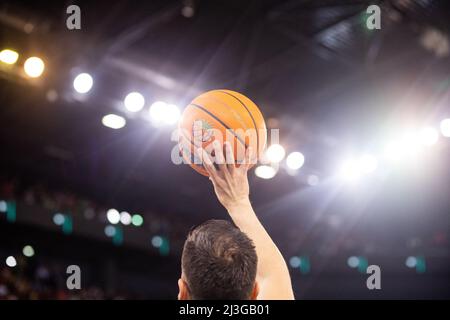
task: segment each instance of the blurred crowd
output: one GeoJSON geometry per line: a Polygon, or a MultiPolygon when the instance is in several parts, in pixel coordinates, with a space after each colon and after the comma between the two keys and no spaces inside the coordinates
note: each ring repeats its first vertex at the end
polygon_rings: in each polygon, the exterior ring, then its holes
{"type": "MultiPolygon", "coordinates": [[[[105,204],[101,204],[94,200],[79,195],[69,190],[63,190],[49,187],[45,183],[39,182],[38,183],[25,181],[17,177],[4,177],[0,176],[0,200],[6,200],[21,201],[29,205],[37,205],[53,212],[69,212],[74,215],[78,215],[82,216],[87,220],[92,220],[96,219],[103,223],[107,223],[106,212],[112,207],[105,204]]],[[[184,242],[185,237],[188,230],[186,224],[178,220],[170,219],[165,215],[143,210],[139,212],[144,218],[144,222],[143,227],[147,229],[150,234],[160,234],[165,235],[170,239],[172,244],[176,245],[184,242]]],[[[127,211],[127,208],[116,208],[120,210],[127,211]]]]}
{"type": "MultiPolygon", "coordinates": [[[[40,259],[31,259],[16,255],[17,263],[16,267],[8,267],[3,260],[0,264],[0,300],[32,299],[71,300],[139,299],[143,298],[125,289],[125,293],[110,292],[104,284],[95,282],[90,286],[86,283],[81,290],[68,290],[66,285],[67,275],[64,268],[65,264],[60,260],[44,261],[40,259]]],[[[31,206],[37,206],[53,212],[69,212],[73,215],[79,215],[88,220],[96,220],[100,223],[107,224],[106,212],[108,207],[90,199],[78,195],[73,192],[49,187],[42,183],[34,183],[26,182],[16,177],[6,177],[0,175],[0,204],[10,201],[24,203],[31,206]]],[[[144,225],[140,228],[146,228],[149,234],[157,233],[169,236],[172,248],[184,242],[186,234],[186,226],[173,221],[169,222],[168,218],[149,212],[140,212],[144,217],[144,225]]],[[[0,214],[7,209],[0,207],[0,214]]],[[[0,257],[7,257],[0,252],[0,257]]]]}

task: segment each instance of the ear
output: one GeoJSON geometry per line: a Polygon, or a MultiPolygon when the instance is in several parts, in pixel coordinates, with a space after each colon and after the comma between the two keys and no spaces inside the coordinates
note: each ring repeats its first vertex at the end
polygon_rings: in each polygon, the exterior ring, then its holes
{"type": "Polygon", "coordinates": [[[257,281],[256,280],[250,297],[250,300],[257,300],[257,299],[259,292],[259,286],[257,281]]]}
{"type": "Polygon", "coordinates": [[[182,278],[181,278],[179,279],[178,280],[178,288],[179,286],[178,300],[189,300],[189,294],[187,289],[187,285],[186,284],[182,278]]]}

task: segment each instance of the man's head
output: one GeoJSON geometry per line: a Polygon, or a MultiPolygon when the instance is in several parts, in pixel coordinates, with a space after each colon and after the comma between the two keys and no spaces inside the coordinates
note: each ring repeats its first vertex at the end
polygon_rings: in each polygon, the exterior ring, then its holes
{"type": "Polygon", "coordinates": [[[182,278],[178,281],[179,287],[179,299],[255,299],[258,293],[258,288],[256,282],[257,257],[254,245],[247,235],[242,232],[231,223],[223,220],[209,220],[191,230],[184,245],[182,256],[182,278]]]}

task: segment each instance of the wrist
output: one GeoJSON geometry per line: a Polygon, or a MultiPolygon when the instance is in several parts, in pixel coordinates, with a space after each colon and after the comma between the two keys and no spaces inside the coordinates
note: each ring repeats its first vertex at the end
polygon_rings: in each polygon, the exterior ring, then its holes
{"type": "Polygon", "coordinates": [[[234,200],[229,203],[226,204],[225,207],[227,211],[231,214],[238,212],[243,208],[251,207],[251,205],[250,200],[248,196],[242,198],[234,200]]]}

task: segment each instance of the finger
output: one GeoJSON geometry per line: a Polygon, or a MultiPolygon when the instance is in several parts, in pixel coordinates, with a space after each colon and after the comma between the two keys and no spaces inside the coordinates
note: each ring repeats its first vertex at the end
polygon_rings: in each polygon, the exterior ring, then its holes
{"type": "Polygon", "coordinates": [[[213,147],[215,154],[215,162],[218,166],[219,170],[223,170],[226,169],[225,159],[224,158],[223,149],[221,144],[218,140],[214,140],[213,143],[213,147]]]}
{"type": "Polygon", "coordinates": [[[231,144],[229,141],[225,141],[226,162],[231,173],[234,170],[235,166],[235,160],[234,155],[231,144]]]}
{"type": "Polygon", "coordinates": [[[202,149],[203,148],[194,146],[193,148],[194,150],[194,164],[199,165],[203,165],[202,153],[201,151],[202,149]]]}
{"type": "Polygon", "coordinates": [[[242,166],[246,172],[254,163],[256,163],[253,149],[250,145],[246,150],[245,155],[245,161],[243,166],[242,166]]]}

